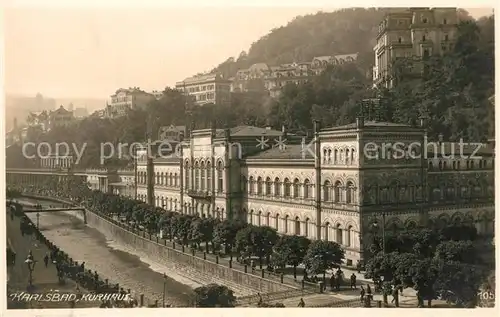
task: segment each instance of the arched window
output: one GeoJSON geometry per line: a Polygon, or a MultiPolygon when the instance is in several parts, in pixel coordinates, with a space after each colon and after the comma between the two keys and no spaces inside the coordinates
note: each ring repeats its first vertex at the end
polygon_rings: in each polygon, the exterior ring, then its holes
{"type": "Polygon", "coordinates": [[[270,178],[268,177],[267,176],[265,184],[266,188],[265,191],[266,189],[266,195],[269,196],[272,194],[272,182],[270,178]]]}
{"type": "Polygon", "coordinates": [[[335,202],[340,202],[341,200],[341,185],[340,181],[338,181],[335,183],[334,190],[334,196],[335,202]]]}
{"type": "Polygon", "coordinates": [[[276,214],[275,218],[275,222],[274,226],[276,230],[279,230],[279,214],[276,214]]]}
{"type": "Polygon", "coordinates": [[[346,203],[350,204],[354,202],[354,185],[353,183],[349,181],[347,184],[346,199],[346,203]]]}
{"type": "Polygon", "coordinates": [[[162,172],[160,176],[160,180],[159,185],[167,185],[164,181],[164,176],[165,176],[163,172],[162,172]]]}
{"type": "Polygon", "coordinates": [[[201,179],[201,190],[203,191],[205,190],[206,174],[205,164],[206,163],[202,162],[200,167],[201,179]]]}
{"type": "Polygon", "coordinates": [[[441,170],[443,169],[443,165],[442,161],[439,161],[438,166],[440,171],[441,170]]]}
{"type": "Polygon", "coordinates": [[[219,161],[217,165],[217,191],[218,193],[222,193],[224,190],[224,186],[223,179],[224,181],[223,174],[224,170],[222,161],[219,161]]]}
{"type": "Polygon", "coordinates": [[[300,235],[301,234],[300,221],[299,217],[296,217],[295,220],[294,224],[295,230],[294,234],[296,235],[300,235]]]}
{"type": "MultiPolygon", "coordinates": [[[[254,224],[253,223],[253,215],[254,211],[252,209],[248,215],[247,214],[248,219],[247,220],[250,225],[254,224]]],[[[244,212],[246,213],[245,209],[244,212]]]]}
{"type": "Polygon", "coordinates": [[[262,211],[259,211],[257,215],[257,225],[260,226],[261,226],[262,211]]]}
{"type": "Polygon", "coordinates": [[[279,178],[275,178],[274,183],[274,196],[276,197],[280,197],[281,195],[281,184],[279,178]]]}
{"type": "Polygon", "coordinates": [[[329,241],[329,235],[330,225],[327,221],[327,223],[325,223],[324,228],[324,239],[325,241],[329,241]]]}
{"type": "Polygon", "coordinates": [[[209,162],[207,162],[207,190],[210,191],[212,190],[212,170],[211,163],[209,162]]]}
{"type": "Polygon", "coordinates": [[[306,218],[304,228],[304,236],[308,237],[306,236],[308,236],[309,223],[310,219],[308,218],[306,218]]]}
{"type": "Polygon", "coordinates": [[[340,224],[337,224],[336,227],[336,241],[337,243],[342,245],[343,243],[343,230],[341,228],[340,224]]]}
{"type": "Polygon", "coordinates": [[[310,192],[309,194],[310,186],[310,181],[307,179],[305,179],[304,182],[304,189],[303,187],[304,192],[303,197],[304,195],[304,199],[309,199],[310,197],[310,192]]]}
{"type": "Polygon", "coordinates": [[[285,178],[284,183],[284,197],[289,198],[291,194],[291,184],[288,178],[285,178]]]}
{"type": "Polygon", "coordinates": [[[288,232],[289,217],[287,214],[284,218],[284,233],[287,234],[288,232]]]}
{"type": "Polygon", "coordinates": [[[200,188],[200,168],[198,163],[195,163],[194,169],[195,173],[195,184],[194,189],[197,190],[200,188]]]}
{"type": "Polygon", "coordinates": [[[261,177],[259,176],[257,180],[257,195],[262,195],[263,186],[263,182],[261,177]]]}
{"type": "Polygon", "coordinates": [[[156,174],[156,184],[159,185],[161,180],[160,178],[160,174],[158,171],[156,174]]]}
{"type": "Polygon", "coordinates": [[[268,226],[270,225],[270,214],[269,212],[266,214],[265,225],[268,226]]]}
{"type": "Polygon", "coordinates": [[[331,188],[331,184],[327,179],[324,183],[323,188],[323,200],[325,201],[329,201],[331,200],[330,193],[331,188]]]}
{"type": "Polygon", "coordinates": [[[249,192],[250,194],[254,194],[254,189],[255,191],[254,184],[254,178],[252,175],[249,179],[248,184],[249,188],[249,192]]]}
{"type": "Polygon", "coordinates": [[[293,184],[293,198],[298,198],[299,196],[299,188],[300,184],[298,179],[296,178],[295,177],[293,184]]]}
{"type": "Polygon", "coordinates": [[[431,170],[433,169],[433,164],[434,163],[430,162],[428,164],[428,169],[431,170]]]}
{"type": "Polygon", "coordinates": [[[186,163],[184,173],[184,185],[186,189],[190,188],[190,184],[189,181],[190,177],[189,176],[190,172],[189,165],[190,164],[186,163]]]}
{"type": "Polygon", "coordinates": [[[351,245],[352,247],[352,232],[353,228],[352,226],[348,226],[346,233],[347,237],[346,235],[346,246],[350,247],[351,245]]]}

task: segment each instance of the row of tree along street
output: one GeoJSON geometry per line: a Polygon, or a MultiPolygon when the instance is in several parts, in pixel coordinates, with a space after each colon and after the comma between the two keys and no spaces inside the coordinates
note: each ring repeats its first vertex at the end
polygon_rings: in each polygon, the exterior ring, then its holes
{"type": "MultiPolygon", "coordinates": [[[[311,281],[320,281],[315,277],[322,274],[324,282],[327,270],[341,266],[346,253],[340,245],[334,242],[317,240],[313,241],[301,236],[278,235],[275,229],[265,226],[253,226],[237,220],[221,220],[177,213],[149,205],[141,201],[89,189],[84,185],[77,186],[77,180],[71,187],[52,184],[53,188],[38,189],[38,193],[48,195],[57,195],[84,202],[88,208],[109,217],[115,217],[134,227],[139,228],[153,234],[157,234],[161,231],[167,237],[185,246],[230,257],[231,262],[234,254],[240,263],[251,264],[252,267],[266,265],[269,271],[278,271],[288,265],[293,267],[295,278],[297,273],[297,266],[303,264],[305,268],[304,279],[311,281]],[[78,188],[78,194],[73,188],[78,188]]],[[[475,227],[463,225],[455,225],[438,230],[420,229],[386,234],[385,249],[379,236],[375,233],[370,235],[371,243],[365,252],[369,257],[366,267],[366,276],[374,281],[376,288],[384,294],[384,302],[396,287],[413,287],[417,292],[420,307],[426,299],[429,305],[433,299],[443,298],[462,306],[478,305],[478,296],[488,275],[492,269],[483,259],[493,255],[491,249],[484,249],[485,240],[478,239],[475,227]]],[[[485,292],[494,292],[494,286],[488,285],[485,292]]],[[[11,197],[16,195],[16,191],[11,189],[7,195],[11,197]]]]}

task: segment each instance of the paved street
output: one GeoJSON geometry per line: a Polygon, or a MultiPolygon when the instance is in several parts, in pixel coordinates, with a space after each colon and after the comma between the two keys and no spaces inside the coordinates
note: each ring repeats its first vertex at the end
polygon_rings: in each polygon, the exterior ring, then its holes
{"type": "MultiPolygon", "coordinates": [[[[46,246],[40,243],[31,236],[26,235],[22,236],[20,229],[20,219],[16,217],[12,221],[9,215],[6,219],[7,233],[7,245],[16,252],[16,265],[8,267],[8,283],[10,292],[26,292],[29,280],[29,271],[28,267],[24,262],[30,250],[31,250],[35,260],[37,261],[33,274],[33,282],[36,293],[46,293],[52,290],[58,290],[61,292],[69,292],[74,293],[76,290],[76,285],[73,281],[66,279],[66,285],[59,285],[55,266],[50,263],[46,268],[43,262],[43,258],[49,250],[46,246]]],[[[69,303],[43,302],[33,301],[29,304],[9,301],[9,308],[69,308],[69,303]]],[[[97,302],[79,302],[76,307],[96,307],[101,303],[97,302]]]]}

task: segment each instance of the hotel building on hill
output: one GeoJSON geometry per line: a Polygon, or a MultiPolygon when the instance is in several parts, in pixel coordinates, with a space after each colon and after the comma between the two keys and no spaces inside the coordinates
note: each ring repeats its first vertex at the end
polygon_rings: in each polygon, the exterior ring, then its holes
{"type": "Polygon", "coordinates": [[[230,81],[217,74],[204,74],[191,77],[176,83],[175,88],[182,91],[187,95],[191,97],[195,105],[214,104],[220,105],[229,104],[231,99],[230,88],[230,81]]]}
{"type": "Polygon", "coordinates": [[[375,65],[373,69],[373,86],[383,86],[390,89],[394,84],[392,78],[393,72],[391,68],[393,62],[399,58],[405,58],[412,64],[408,66],[412,74],[419,76],[423,70],[421,61],[432,56],[438,56],[452,50],[457,33],[458,20],[458,13],[456,8],[393,8],[381,21],[376,39],[377,43],[374,48],[375,60],[375,65]]]}

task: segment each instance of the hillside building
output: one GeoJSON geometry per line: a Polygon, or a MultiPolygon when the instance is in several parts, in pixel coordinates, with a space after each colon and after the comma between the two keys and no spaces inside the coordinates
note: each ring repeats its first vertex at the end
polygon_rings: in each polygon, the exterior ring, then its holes
{"type": "Polygon", "coordinates": [[[230,81],[217,74],[205,74],[191,77],[176,83],[175,88],[181,91],[188,96],[190,96],[194,104],[201,106],[207,104],[228,105],[231,99],[230,88],[230,81]]]}
{"type": "Polygon", "coordinates": [[[394,73],[392,66],[397,59],[404,59],[409,64],[405,66],[417,77],[422,74],[423,68],[422,61],[429,57],[441,55],[452,49],[457,35],[458,13],[456,8],[397,8],[388,13],[380,24],[374,49],[375,59],[375,65],[373,69],[373,80],[374,86],[383,86],[387,88],[393,87],[394,83],[393,77],[394,73]]]}
{"type": "Polygon", "coordinates": [[[135,88],[122,89],[124,88],[119,89],[112,95],[108,104],[107,105],[107,115],[112,118],[126,115],[127,110],[129,109],[133,110],[138,109],[146,109],[146,107],[151,101],[155,99],[155,96],[142,90],[138,88],[134,87],[135,88]]]}

